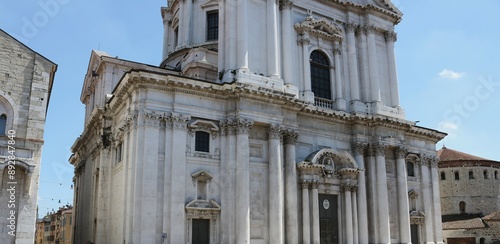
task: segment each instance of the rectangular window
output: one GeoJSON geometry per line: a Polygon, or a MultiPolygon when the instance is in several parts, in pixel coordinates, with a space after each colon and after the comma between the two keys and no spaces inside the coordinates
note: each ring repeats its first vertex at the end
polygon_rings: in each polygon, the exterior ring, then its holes
{"type": "Polygon", "coordinates": [[[207,14],[207,41],[219,40],[218,39],[218,16],[218,12],[210,12],[208,13],[207,14]]]}
{"type": "Polygon", "coordinates": [[[195,151],[202,152],[209,152],[209,146],[210,134],[206,132],[202,131],[196,131],[195,136],[195,151]]]}
{"type": "Polygon", "coordinates": [[[115,154],[116,160],[116,164],[120,163],[122,159],[122,143],[120,143],[116,148],[116,156],[115,154]]]}

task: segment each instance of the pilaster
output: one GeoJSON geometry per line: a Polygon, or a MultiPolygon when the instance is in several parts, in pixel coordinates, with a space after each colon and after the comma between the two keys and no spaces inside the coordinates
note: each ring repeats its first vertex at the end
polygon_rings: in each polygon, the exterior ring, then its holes
{"type": "Polygon", "coordinates": [[[311,241],[311,231],[310,219],[309,192],[309,182],[301,182],[302,194],[302,243],[305,244],[309,244],[311,241]]]}
{"type": "Polygon", "coordinates": [[[333,55],[334,53],[335,79],[335,95],[336,101],[335,103],[337,107],[337,109],[346,111],[346,103],[344,98],[343,97],[343,88],[342,84],[343,84],[341,73],[341,63],[340,59],[341,51],[341,47],[339,41],[335,41],[334,46],[333,55]]]}
{"type": "Polygon", "coordinates": [[[345,210],[344,208],[345,224],[345,238],[344,240],[346,244],[352,244],[353,242],[353,224],[352,207],[351,194],[351,190],[352,186],[348,184],[342,184],[341,187],[341,191],[343,194],[344,204],[345,210]]]}
{"type": "Polygon", "coordinates": [[[286,233],[285,243],[299,243],[298,234],[299,230],[298,219],[298,209],[297,186],[296,158],[296,149],[295,145],[297,141],[298,137],[298,133],[289,129],[284,131],[285,157],[285,235],[286,233]]]}
{"type": "Polygon", "coordinates": [[[249,132],[254,122],[241,118],[235,120],[236,134],[236,163],[237,161],[236,170],[236,190],[237,194],[236,201],[236,243],[240,244],[243,243],[250,243],[250,199],[249,160],[249,132]]]}
{"type": "Polygon", "coordinates": [[[378,142],[371,145],[373,147],[375,154],[377,181],[377,197],[378,217],[379,233],[380,243],[390,243],[390,233],[389,214],[388,203],[387,180],[386,171],[385,154],[386,146],[378,142]]]}
{"type": "Polygon", "coordinates": [[[309,46],[310,40],[309,35],[307,32],[303,32],[300,37],[300,43],[302,47],[303,69],[303,77],[302,96],[305,101],[312,103],[314,102],[314,94],[312,93],[311,86],[310,62],[309,50],[309,46]]]}
{"type": "Polygon", "coordinates": [[[389,82],[390,86],[391,102],[391,106],[394,107],[398,107],[400,106],[399,101],[399,93],[397,77],[396,64],[394,49],[394,44],[397,39],[397,36],[395,32],[387,32],[383,35],[385,36],[387,52],[388,62],[389,82]]]}
{"type": "Polygon", "coordinates": [[[376,49],[375,30],[376,30],[374,26],[365,26],[364,28],[367,34],[368,61],[369,65],[369,80],[371,87],[371,94],[372,102],[381,102],[380,91],[379,77],[378,68],[378,62],[379,62],[376,49]]]}
{"type": "Polygon", "coordinates": [[[311,183],[311,191],[312,197],[311,195],[312,213],[312,232],[313,244],[320,244],[320,238],[319,207],[319,196],[318,189],[319,183],[318,181],[314,181],[312,182],[311,183]]]}
{"type": "Polygon", "coordinates": [[[172,156],[172,169],[170,178],[171,180],[171,218],[169,238],[172,243],[185,243],[186,241],[185,219],[185,184],[175,184],[178,182],[186,182],[185,178],[186,176],[186,169],[185,165],[186,161],[186,154],[185,150],[179,150],[178,147],[185,148],[187,135],[187,123],[190,117],[174,114],[166,119],[172,124],[172,156]]]}
{"type": "Polygon", "coordinates": [[[349,67],[348,65],[349,71],[349,79],[351,95],[351,103],[355,102],[360,100],[359,91],[360,91],[359,86],[358,67],[356,42],[355,31],[357,27],[358,29],[358,25],[353,23],[346,23],[345,25],[347,44],[348,59],[349,67]]]}
{"type": "Polygon", "coordinates": [[[280,141],[282,137],[282,132],[283,128],[279,125],[270,125],[268,129],[269,145],[269,217],[269,237],[271,243],[283,243],[283,213],[284,209],[283,208],[284,203],[283,196],[283,186],[282,163],[280,155],[280,141]]]}
{"type": "Polygon", "coordinates": [[[433,222],[432,201],[430,189],[431,185],[430,184],[430,179],[429,175],[430,171],[428,158],[422,155],[420,167],[421,171],[421,180],[422,198],[425,216],[424,223],[424,228],[425,232],[424,239],[425,243],[428,244],[434,243],[433,239],[434,237],[433,226],[433,222]]]}
{"type": "Polygon", "coordinates": [[[365,173],[364,152],[366,149],[367,145],[359,142],[352,142],[352,149],[354,153],[354,159],[355,159],[359,169],[361,170],[358,176],[358,186],[357,190],[354,195],[357,195],[357,211],[358,235],[358,239],[359,243],[368,243],[368,222],[367,201],[366,182],[365,173]]]}
{"type": "Polygon", "coordinates": [[[410,223],[409,212],[408,191],[407,182],[406,161],[407,149],[403,147],[396,147],[394,151],[396,161],[397,175],[397,183],[398,187],[397,191],[398,201],[399,228],[400,240],[401,243],[410,243],[411,241],[410,223]]]}

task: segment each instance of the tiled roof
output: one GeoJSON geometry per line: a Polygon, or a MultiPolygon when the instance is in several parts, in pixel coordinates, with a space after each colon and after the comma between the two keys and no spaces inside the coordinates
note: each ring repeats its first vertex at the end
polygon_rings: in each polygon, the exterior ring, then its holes
{"type": "Polygon", "coordinates": [[[440,161],[453,161],[457,160],[472,161],[486,161],[484,160],[490,161],[487,159],[483,158],[472,155],[454,150],[444,147],[443,148],[437,151],[437,157],[438,155],[440,161]]]}
{"type": "Polygon", "coordinates": [[[490,221],[500,221],[500,210],[497,211],[492,213],[482,218],[483,220],[490,221]]]}
{"type": "Polygon", "coordinates": [[[461,214],[457,215],[443,215],[442,218],[442,224],[443,230],[462,229],[473,229],[486,228],[488,227],[482,220],[478,215],[470,214],[461,214]]]}

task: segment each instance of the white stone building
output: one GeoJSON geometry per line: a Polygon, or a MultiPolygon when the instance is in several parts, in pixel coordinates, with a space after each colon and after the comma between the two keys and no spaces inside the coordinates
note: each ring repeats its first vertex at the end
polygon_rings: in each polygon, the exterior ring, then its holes
{"type": "Polygon", "coordinates": [[[325,1],[196,0],[192,1],[171,0],[161,11],[164,25],[163,61],[158,68],[111,57],[101,52],[92,52],[80,99],[86,105],[85,130],[73,145],[70,161],[75,167],[74,238],[77,243],[300,243],[442,243],[441,219],[435,144],[446,135],[435,130],[420,127],[405,119],[399,100],[394,51],[394,25],[400,21],[402,13],[387,0],[325,1]]]}
{"type": "Polygon", "coordinates": [[[57,65],[20,42],[0,29],[0,186],[0,243],[34,243],[37,206],[37,195],[40,170],[42,147],[44,143],[43,136],[48,105],[57,65]]]}

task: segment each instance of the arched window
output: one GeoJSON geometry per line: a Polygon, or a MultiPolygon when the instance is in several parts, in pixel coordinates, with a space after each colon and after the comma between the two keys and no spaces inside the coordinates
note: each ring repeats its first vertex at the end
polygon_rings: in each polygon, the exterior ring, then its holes
{"type": "Polygon", "coordinates": [[[469,171],[469,179],[474,179],[474,175],[473,171],[469,171]]]}
{"type": "Polygon", "coordinates": [[[441,180],[446,180],[446,177],[445,172],[441,172],[440,176],[441,180]]]}
{"type": "Polygon", "coordinates": [[[312,92],[314,93],[315,97],[318,97],[331,100],[331,91],[330,70],[330,66],[328,58],[325,54],[320,51],[316,50],[311,53],[310,58],[311,85],[312,92]]]}
{"type": "Polygon", "coordinates": [[[407,176],[411,177],[415,177],[415,175],[414,164],[411,162],[406,162],[407,172],[407,176]]]}
{"type": "Polygon", "coordinates": [[[3,115],[0,115],[0,135],[5,135],[6,127],[7,120],[7,116],[5,114],[1,114],[3,115]]]}
{"type": "Polygon", "coordinates": [[[485,244],[485,238],[480,238],[480,244],[485,244]]]}
{"type": "Polygon", "coordinates": [[[200,131],[196,131],[195,134],[195,151],[202,152],[210,152],[210,135],[208,132],[200,131]]]}
{"type": "Polygon", "coordinates": [[[459,207],[460,213],[465,213],[466,209],[466,203],[463,201],[462,200],[459,204],[459,207]]]}
{"type": "Polygon", "coordinates": [[[498,171],[495,171],[494,176],[495,180],[498,180],[498,171]]]}
{"type": "Polygon", "coordinates": [[[459,180],[460,176],[459,178],[459,173],[457,172],[455,172],[454,175],[455,180],[459,180]]]}
{"type": "Polygon", "coordinates": [[[484,169],[483,174],[484,179],[488,179],[488,173],[486,169],[485,171],[484,169]]]}

